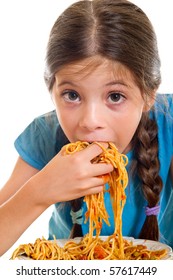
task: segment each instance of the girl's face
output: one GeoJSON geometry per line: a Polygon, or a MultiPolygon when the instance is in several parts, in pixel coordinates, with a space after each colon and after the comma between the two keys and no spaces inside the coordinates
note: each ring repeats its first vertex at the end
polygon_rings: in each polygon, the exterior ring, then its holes
{"type": "Polygon", "coordinates": [[[55,77],[55,81],[52,92],[53,101],[54,101],[58,118],[61,126],[63,130],[70,142],[81,141],[94,142],[92,141],[105,142],[113,142],[121,153],[127,153],[130,149],[130,143],[140,121],[142,113],[145,108],[145,103],[142,97],[141,92],[129,70],[117,62],[113,64],[108,60],[104,59],[97,67],[91,67],[93,66],[91,58],[90,58],[74,64],[68,65],[56,73],[55,77]]]}

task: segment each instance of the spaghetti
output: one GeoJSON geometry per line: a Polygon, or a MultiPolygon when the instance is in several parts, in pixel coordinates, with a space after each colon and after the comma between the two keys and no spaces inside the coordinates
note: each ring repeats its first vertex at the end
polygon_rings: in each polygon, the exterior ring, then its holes
{"type": "MultiPolygon", "coordinates": [[[[20,255],[24,256],[29,257],[34,260],[120,260],[119,251],[118,239],[113,235],[104,240],[99,237],[93,237],[91,242],[88,247],[88,241],[89,239],[87,234],[78,242],[74,240],[69,240],[63,247],[59,246],[56,239],[52,241],[44,238],[40,239],[39,237],[34,243],[24,244],[19,246],[13,253],[11,259],[20,258],[20,255]]],[[[124,251],[124,260],[159,260],[164,258],[167,253],[167,249],[154,250],[150,250],[143,244],[133,245],[133,241],[123,239],[124,251]]]]}
{"type": "MultiPolygon", "coordinates": [[[[32,243],[21,245],[13,252],[12,259],[14,259],[19,255],[23,253],[32,258],[33,259],[42,260],[46,260],[50,259],[55,260],[84,260],[102,259],[106,260],[121,259],[127,259],[131,260],[138,259],[162,259],[167,253],[165,249],[156,251],[148,250],[145,245],[133,245],[132,241],[124,240],[122,234],[122,213],[126,200],[125,189],[128,183],[128,177],[126,167],[128,160],[126,156],[119,153],[117,149],[113,143],[108,143],[108,148],[106,148],[98,142],[94,142],[101,147],[102,151],[99,155],[92,160],[92,164],[101,163],[111,163],[114,168],[112,172],[101,177],[107,176],[105,181],[108,181],[109,189],[104,188],[103,192],[96,194],[88,195],[84,197],[87,207],[87,211],[85,214],[85,222],[89,221],[89,232],[77,242],[74,240],[68,240],[63,247],[59,246],[56,240],[49,241],[44,238],[40,239],[39,238],[32,244],[32,243]],[[101,239],[100,234],[103,220],[109,225],[109,218],[104,203],[104,193],[109,191],[111,199],[114,216],[114,225],[115,223],[114,233],[105,240],[101,239]],[[96,236],[94,236],[94,231],[96,232],[96,236]]],[[[82,142],[78,141],[75,143],[71,143],[64,146],[64,153],[68,155],[82,150],[91,144],[87,142],[82,142]]]]}
{"type": "MultiPolygon", "coordinates": [[[[122,211],[126,200],[125,189],[128,183],[128,177],[126,167],[128,160],[126,156],[122,154],[120,154],[114,144],[109,142],[107,148],[106,148],[98,142],[94,142],[102,149],[102,153],[100,154],[92,160],[92,163],[111,163],[114,168],[112,172],[106,175],[108,182],[109,188],[107,191],[104,187],[104,191],[97,194],[89,195],[85,196],[84,200],[87,206],[87,212],[85,213],[86,221],[89,219],[88,247],[92,241],[93,235],[94,230],[96,230],[96,237],[100,236],[100,232],[102,227],[102,221],[104,221],[109,225],[108,215],[104,203],[104,192],[108,191],[111,197],[114,215],[114,219],[115,229],[114,233],[117,237],[119,241],[119,254],[122,259],[124,258],[124,254],[122,236],[122,211]]],[[[65,147],[65,154],[71,154],[80,151],[88,146],[90,144],[87,142],[83,142],[77,141],[79,142],[67,144],[65,147]]]]}

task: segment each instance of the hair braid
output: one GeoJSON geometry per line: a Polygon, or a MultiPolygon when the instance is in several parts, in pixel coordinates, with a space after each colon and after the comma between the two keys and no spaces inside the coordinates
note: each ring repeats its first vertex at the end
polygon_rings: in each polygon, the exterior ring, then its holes
{"type": "MultiPolygon", "coordinates": [[[[148,113],[144,113],[136,133],[134,144],[134,148],[136,161],[136,171],[142,182],[142,190],[145,197],[148,203],[148,207],[152,208],[158,204],[160,197],[160,193],[162,189],[162,181],[159,175],[160,163],[158,157],[158,139],[157,135],[158,129],[155,120],[150,119],[148,113]]],[[[159,240],[159,231],[157,219],[157,215],[146,216],[145,221],[140,233],[139,237],[143,239],[143,238],[153,240],[159,240]]]]}
{"type": "MultiPolygon", "coordinates": [[[[80,224],[75,223],[75,225],[74,223],[71,231],[70,234],[70,238],[81,237],[83,236],[82,228],[80,224]]],[[[71,203],[71,208],[73,212],[76,212],[81,209],[83,198],[77,198],[79,199],[72,200],[71,203]]]]}

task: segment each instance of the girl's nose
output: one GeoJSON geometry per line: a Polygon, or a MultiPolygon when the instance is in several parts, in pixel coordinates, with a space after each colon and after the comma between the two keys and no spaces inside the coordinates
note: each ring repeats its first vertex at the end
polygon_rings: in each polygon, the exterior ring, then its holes
{"type": "Polygon", "coordinates": [[[89,130],[89,131],[93,131],[99,128],[103,128],[103,113],[99,106],[95,105],[91,105],[82,109],[81,117],[80,121],[80,125],[81,127],[89,130]]]}

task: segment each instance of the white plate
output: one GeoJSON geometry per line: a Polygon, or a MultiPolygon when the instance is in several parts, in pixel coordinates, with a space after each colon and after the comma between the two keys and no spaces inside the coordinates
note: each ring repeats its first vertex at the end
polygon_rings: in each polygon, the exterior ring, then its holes
{"type": "Polygon", "coordinates": [[[173,259],[173,252],[171,247],[163,243],[155,241],[149,240],[138,239],[134,239],[133,242],[134,245],[143,245],[148,246],[146,247],[150,250],[159,250],[166,249],[168,253],[167,254],[163,259],[173,259]]]}
{"type": "MultiPolygon", "coordinates": [[[[162,259],[165,260],[173,260],[173,251],[171,247],[163,243],[155,241],[149,240],[139,239],[135,239],[132,237],[122,237],[127,240],[131,240],[133,243],[133,245],[145,245],[150,250],[159,250],[166,249],[167,251],[167,255],[162,259]]],[[[57,242],[59,246],[63,247],[65,244],[65,243],[69,241],[71,239],[58,239],[57,242]]],[[[21,255],[16,258],[19,260],[33,260],[30,258],[25,256],[25,255],[21,255]]],[[[72,239],[76,242],[80,241],[81,238],[79,237],[72,239]]],[[[100,238],[104,240],[108,239],[107,238],[107,236],[101,236],[100,238]]]]}

